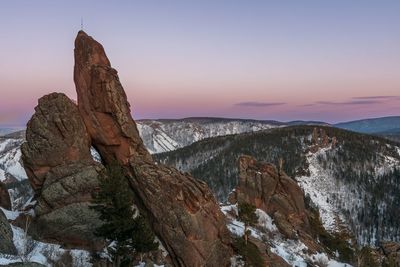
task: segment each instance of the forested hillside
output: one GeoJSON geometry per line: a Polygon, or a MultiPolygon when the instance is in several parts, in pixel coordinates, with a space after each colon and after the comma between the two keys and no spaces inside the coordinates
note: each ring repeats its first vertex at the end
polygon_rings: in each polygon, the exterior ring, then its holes
{"type": "Polygon", "coordinates": [[[283,168],[287,174],[297,180],[305,192],[315,204],[319,206],[324,225],[334,231],[342,224],[347,225],[357,237],[358,242],[364,244],[374,244],[382,239],[389,240],[400,240],[400,222],[396,215],[400,213],[399,206],[400,179],[399,174],[400,151],[398,144],[380,137],[356,133],[331,127],[299,126],[293,126],[237,135],[233,135],[207,139],[175,151],[155,155],[157,160],[176,167],[181,170],[191,172],[194,176],[207,182],[214,191],[220,201],[224,201],[237,182],[238,176],[237,160],[240,155],[248,154],[259,160],[279,164],[280,159],[284,160],[283,168]]]}

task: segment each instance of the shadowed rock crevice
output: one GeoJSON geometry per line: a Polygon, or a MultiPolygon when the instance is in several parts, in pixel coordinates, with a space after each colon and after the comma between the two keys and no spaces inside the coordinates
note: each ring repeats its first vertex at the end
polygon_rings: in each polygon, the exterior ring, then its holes
{"type": "Polygon", "coordinates": [[[9,193],[5,184],[1,182],[0,183],[0,207],[10,210],[11,210],[12,207],[9,193]]]}

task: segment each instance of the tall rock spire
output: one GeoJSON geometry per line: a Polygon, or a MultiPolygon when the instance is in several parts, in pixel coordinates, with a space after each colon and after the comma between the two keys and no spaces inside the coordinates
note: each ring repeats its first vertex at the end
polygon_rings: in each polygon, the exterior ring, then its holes
{"type": "Polygon", "coordinates": [[[79,31],[75,41],[75,48],[74,53],[75,57],[74,78],[78,97],[79,109],[94,144],[101,154],[104,160],[109,162],[116,159],[126,165],[129,159],[139,157],[142,159],[151,160],[151,157],[144,145],[139,135],[136,124],[131,117],[131,111],[126,95],[118,77],[117,71],[112,68],[102,45],[89,36],[84,31],[79,31]]]}
{"type": "Polygon", "coordinates": [[[228,266],[232,253],[230,242],[230,236],[225,223],[225,218],[209,188],[205,183],[183,174],[173,168],[155,164],[145,147],[140,137],[135,123],[131,116],[130,108],[126,95],[120,82],[116,70],[112,68],[103,48],[99,43],[80,30],[75,41],[75,59],[74,78],[78,96],[78,106],[87,128],[93,144],[99,152],[103,160],[108,164],[117,161],[125,167],[131,187],[134,192],[141,211],[147,214],[154,230],[168,251],[175,266],[228,266]]]}

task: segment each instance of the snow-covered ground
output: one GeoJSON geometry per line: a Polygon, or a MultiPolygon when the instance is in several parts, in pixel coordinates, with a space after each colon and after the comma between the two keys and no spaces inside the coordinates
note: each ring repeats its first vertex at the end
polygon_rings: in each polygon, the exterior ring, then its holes
{"type": "MultiPolygon", "coordinates": [[[[75,249],[67,250],[63,249],[60,245],[41,242],[33,240],[28,236],[26,235],[24,230],[11,224],[13,235],[13,242],[18,252],[18,256],[12,255],[0,255],[0,264],[4,265],[17,262],[35,262],[49,267],[53,266],[53,262],[58,261],[65,253],[69,253],[72,259],[73,265],[75,267],[89,267],[93,265],[90,262],[90,254],[88,251],[75,249]]],[[[21,212],[16,211],[9,211],[1,208],[8,220],[15,220],[21,212]]]]}
{"type": "MultiPolygon", "coordinates": [[[[251,231],[251,236],[261,241],[266,242],[271,248],[271,252],[281,257],[289,264],[294,267],[307,267],[307,260],[316,263],[323,263],[329,267],[352,267],[348,264],[338,262],[328,257],[325,253],[307,254],[307,246],[299,240],[285,239],[278,230],[271,217],[263,211],[257,208],[256,213],[259,219],[257,228],[249,227],[251,231]]],[[[221,208],[222,212],[227,216],[228,220],[227,228],[236,236],[243,236],[244,230],[244,223],[237,220],[237,218],[231,214],[238,214],[237,205],[223,205],[221,208]]],[[[236,267],[234,262],[231,267],[236,267]]]]}
{"type": "Polygon", "coordinates": [[[299,185],[304,191],[305,195],[309,195],[313,203],[318,207],[323,225],[326,230],[333,232],[337,230],[338,225],[345,221],[344,217],[340,210],[330,203],[333,193],[340,193],[336,180],[327,170],[323,169],[318,160],[318,156],[324,154],[327,150],[331,149],[330,147],[321,149],[315,153],[308,152],[307,159],[309,166],[310,176],[304,176],[296,177],[299,185]]]}
{"type": "MultiPolygon", "coordinates": [[[[312,202],[318,207],[323,225],[328,232],[347,231],[356,235],[356,240],[359,245],[374,245],[377,240],[378,230],[374,225],[367,229],[358,223],[359,216],[363,214],[363,210],[367,209],[370,202],[371,196],[362,185],[355,183],[345,177],[336,177],[330,169],[323,166],[328,160],[326,155],[336,153],[330,146],[319,149],[316,153],[309,152],[306,156],[310,175],[296,177],[298,183],[304,191],[305,195],[309,195],[312,202]]],[[[395,168],[400,166],[400,162],[396,155],[392,156],[377,153],[377,159],[370,173],[363,178],[366,179],[373,179],[377,183],[384,183],[385,181],[379,180],[384,175],[392,172],[395,168]]],[[[376,201],[378,207],[378,211],[384,214],[387,204],[384,200],[376,201]]],[[[397,238],[390,233],[385,236],[379,236],[387,240],[391,240],[397,238]]],[[[400,152],[400,147],[395,147],[395,151],[400,152]]]]}
{"type": "Polygon", "coordinates": [[[213,122],[212,119],[206,121],[193,119],[189,121],[185,120],[160,121],[156,120],[149,120],[137,121],[137,127],[144,143],[150,153],[158,153],[170,151],[189,145],[197,141],[207,138],[218,136],[234,134],[257,131],[277,127],[277,125],[256,121],[247,120],[217,121],[213,122]]]}
{"type": "Polygon", "coordinates": [[[21,163],[21,152],[20,147],[23,141],[22,139],[0,139],[0,181],[4,181],[7,177],[7,175],[11,175],[16,179],[20,181],[26,179],[27,177],[26,173],[21,163]]]}

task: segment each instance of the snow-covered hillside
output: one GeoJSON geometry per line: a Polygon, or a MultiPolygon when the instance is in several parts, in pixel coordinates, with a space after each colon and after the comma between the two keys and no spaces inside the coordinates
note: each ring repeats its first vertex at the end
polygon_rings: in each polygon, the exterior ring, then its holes
{"type": "MultiPolygon", "coordinates": [[[[253,242],[257,242],[264,243],[265,247],[268,251],[267,253],[272,253],[282,258],[285,262],[291,266],[296,267],[319,266],[336,267],[351,267],[351,264],[338,262],[326,253],[321,251],[313,254],[308,246],[298,239],[287,239],[280,233],[272,218],[261,209],[257,209],[256,212],[258,219],[258,223],[253,227],[249,227],[251,234],[251,238],[253,242]]],[[[220,208],[227,218],[227,227],[234,236],[240,237],[244,235],[244,223],[238,219],[238,209],[237,205],[224,205],[220,208]]],[[[240,266],[240,264],[232,265],[233,266],[240,266]]]]}
{"type": "Polygon", "coordinates": [[[0,138],[0,181],[5,182],[19,181],[23,180],[27,178],[24,168],[22,167],[21,156],[21,152],[20,147],[23,142],[23,139],[17,138],[18,139],[8,138],[0,138]]]}
{"type": "MultiPolygon", "coordinates": [[[[307,155],[307,160],[309,175],[303,175],[295,177],[299,184],[303,189],[305,193],[318,208],[324,227],[331,232],[336,232],[347,230],[353,233],[359,245],[376,245],[381,240],[400,241],[399,229],[394,227],[393,216],[392,205],[397,206],[396,199],[389,190],[384,191],[384,185],[397,190],[391,183],[398,184],[395,179],[398,179],[398,169],[400,166],[400,147],[393,147],[397,154],[393,156],[377,153],[374,164],[370,166],[366,163],[368,170],[368,175],[364,176],[362,183],[355,181],[353,172],[347,171],[347,177],[334,170],[333,166],[336,156],[341,153],[342,147],[333,148],[329,146],[320,149],[314,153],[310,152],[307,155]],[[374,195],[374,194],[383,194],[382,198],[374,195]],[[376,191],[370,189],[375,186],[376,191]]],[[[354,172],[364,172],[361,168],[355,167],[354,172]]]]}
{"type": "Polygon", "coordinates": [[[313,204],[317,205],[324,227],[331,232],[342,231],[350,232],[360,245],[377,245],[381,241],[400,241],[400,229],[398,215],[398,208],[400,204],[400,163],[399,144],[379,137],[355,133],[331,127],[297,126],[277,128],[266,131],[215,138],[204,140],[175,151],[154,155],[159,162],[174,166],[183,171],[188,171],[198,178],[206,181],[220,201],[225,201],[230,191],[236,186],[238,177],[238,158],[242,155],[250,155],[258,160],[278,164],[280,159],[284,160],[283,168],[288,175],[295,178],[311,200],[313,204]]]}
{"type": "Polygon", "coordinates": [[[158,153],[171,151],[191,144],[202,139],[218,136],[242,133],[247,132],[252,132],[277,127],[281,125],[281,124],[274,122],[266,121],[218,119],[209,119],[193,118],[195,119],[171,120],[145,120],[137,121],[138,130],[143,140],[145,145],[151,153],[158,153]]]}
{"type": "Polygon", "coordinates": [[[315,153],[310,152],[307,156],[307,160],[309,165],[309,175],[300,176],[296,178],[299,184],[303,189],[305,194],[310,197],[313,203],[318,207],[321,219],[325,229],[332,232],[336,231],[345,220],[343,214],[340,209],[333,205],[330,201],[335,193],[338,194],[342,193],[346,195],[343,185],[340,180],[338,181],[328,172],[321,167],[317,159],[318,155],[323,155],[328,148],[322,148],[321,150],[315,153]]]}

